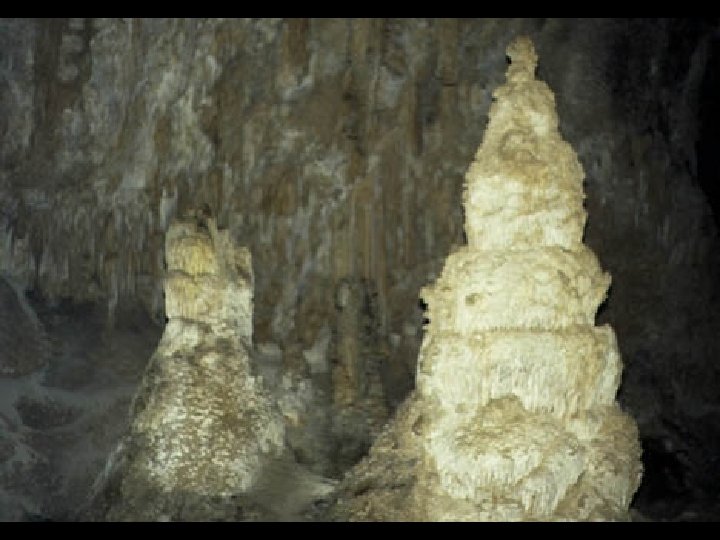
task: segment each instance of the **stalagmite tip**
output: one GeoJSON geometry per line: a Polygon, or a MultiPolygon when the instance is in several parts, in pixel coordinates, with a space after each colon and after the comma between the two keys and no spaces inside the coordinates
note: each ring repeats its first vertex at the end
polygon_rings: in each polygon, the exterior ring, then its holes
{"type": "Polygon", "coordinates": [[[537,66],[538,57],[531,39],[527,36],[519,36],[512,41],[507,47],[506,52],[511,61],[511,65],[508,71],[508,75],[521,73],[529,75],[534,78],[535,70],[537,66]]]}

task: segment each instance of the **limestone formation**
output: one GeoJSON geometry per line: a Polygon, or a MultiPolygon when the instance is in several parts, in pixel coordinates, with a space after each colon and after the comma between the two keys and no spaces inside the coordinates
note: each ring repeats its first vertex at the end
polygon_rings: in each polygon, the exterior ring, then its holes
{"type": "Polygon", "coordinates": [[[611,277],[602,271],[594,254],[581,242],[587,213],[583,210],[583,170],[572,148],[560,136],[553,94],[544,82],[534,79],[537,57],[529,37],[515,39],[507,50],[510,61],[506,84],[496,90],[484,139],[466,176],[464,200],[468,244],[451,253],[437,282],[421,291],[430,318],[419,357],[416,389],[378,439],[369,456],[347,475],[333,510],[334,518],[364,520],[628,520],[628,507],[641,478],[640,446],[634,421],[615,402],[622,367],[614,332],[609,326],[594,327],[595,314],[608,289],[611,277]]]}
{"type": "Polygon", "coordinates": [[[166,239],[167,278],[165,282],[166,310],[169,320],[157,350],[150,360],[143,382],[132,406],[130,432],[117,451],[108,489],[109,510],[106,517],[111,520],[170,520],[245,519],[253,514],[238,501],[254,487],[266,467],[281,457],[284,447],[284,426],[258,378],[251,373],[249,354],[252,338],[252,305],[253,275],[249,250],[233,245],[228,231],[218,231],[212,218],[175,221],[169,228],[166,239]]]}
{"type": "Polygon", "coordinates": [[[677,519],[686,509],[720,516],[720,381],[719,236],[704,181],[715,186],[712,166],[720,125],[712,122],[720,73],[715,19],[531,18],[312,18],[308,19],[96,18],[3,18],[0,25],[0,271],[16,291],[0,289],[0,514],[11,521],[24,513],[64,521],[78,509],[128,422],[128,404],[165,327],[165,235],[172,220],[207,203],[219,225],[251,251],[254,271],[253,362],[285,418],[285,435],[293,456],[319,474],[339,477],[370,447],[383,407],[390,416],[414,387],[424,312],[418,304],[419,288],[436,280],[452,247],[464,243],[463,178],[486,128],[493,90],[504,82],[506,45],[515,35],[530,34],[541,58],[538,75],[554,90],[561,131],[584,166],[585,207],[590,217],[583,238],[613,277],[612,293],[594,321],[614,326],[624,365],[618,401],[637,420],[643,444],[643,481],[632,507],[655,519],[677,519]],[[338,309],[336,292],[363,282],[374,295],[370,313],[360,302],[338,309]],[[48,403],[82,409],[77,421],[59,427],[39,422],[48,403]],[[35,310],[42,330],[24,315],[35,310]],[[379,371],[383,393],[372,380],[379,371]]]}

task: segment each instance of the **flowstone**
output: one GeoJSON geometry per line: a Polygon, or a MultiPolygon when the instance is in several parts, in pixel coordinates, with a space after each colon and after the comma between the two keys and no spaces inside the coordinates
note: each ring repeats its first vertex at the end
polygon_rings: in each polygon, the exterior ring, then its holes
{"type": "Polygon", "coordinates": [[[610,276],[603,272],[594,254],[581,242],[587,214],[583,208],[583,170],[572,148],[560,135],[553,93],[545,83],[535,79],[537,57],[530,39],[522,36],[510,44],[506,84],[496,90],[484,139],[467,173],[464,198],[468,244],[451,253],[438,280],[420,293],[427,305],[429,322],[419,356],[416,389],[378,438],[368,456],[346,475],[330,514],[333,519],[370,520],[627,520],[630,501],[640,482],[642,469],[637,429],[634,420],[621,411],[615,400],[622,368],[614,332],[609,326],[594,327],[594,317],[610,286],[610,276]]]}

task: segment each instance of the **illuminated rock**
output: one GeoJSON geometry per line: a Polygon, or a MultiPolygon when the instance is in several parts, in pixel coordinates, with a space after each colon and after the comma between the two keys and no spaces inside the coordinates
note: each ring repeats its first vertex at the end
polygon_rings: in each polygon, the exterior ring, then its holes
{"type": "Polygon", "coordinates": [[[419,356],[416,390],[375,443],[368,457],[346,477],[331,515],[338,519],[439,520],[627,520],[629,504],[639,484],[642,470],[636,424],[614,402],[622,369],[614,333],[609,326],[594,327],[595,314],[609,287],[611,277],[602,271],[594,254],[581,242],[586,216],[583,206],[582,168],[570,145],[560,137],[553,94],[545,83],[534,79],[537,57],[529,38],[517,38],[507,50],[511,60],[505,85],[497,89],[484,139],[467,174],[464,201],[468,244],[451,253],[437,282],[421,291],[430,319],[419,356]]]}
{"type": "Polygon", "coordinates": [[[234,245],[227,231],[218,231],[212,219],[177,221],[171,225],[166,238],[167,277],[165,287],[168,322],[156,352],[152,357],[132,407],[130,433],[117,452],[117,473],[107,518],[111,520],[169,520],[250,519],[256,517],[237,504],[237,497],[252,491],[266,465],[278,461],[284,450],[284,425],[258,378],[251,373],[249,356],[252,338],[252,305],[253,275],[249,250],[234,245]]]}

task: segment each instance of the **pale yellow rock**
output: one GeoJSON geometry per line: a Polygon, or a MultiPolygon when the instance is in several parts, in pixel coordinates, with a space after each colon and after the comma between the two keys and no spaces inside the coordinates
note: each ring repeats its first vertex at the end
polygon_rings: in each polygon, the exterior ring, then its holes
{"type": "Polygon", "coordinates": [[[581,243],[586,214],[582,207],[584,196],[582,188],[583,170],[571,146],[560,137],[553,93],[545,83],[534,79],[536,53],[528,54],[522,47],[507,54],[513,58],[507,74],[507,83],[493,92],[496,101],[491,106],[489,123],[481,146],[466,175],[464,199],[468,245],[477,249],[532,249],[544,245],[572,249],[581,243]]]}
{"type": "Polygon", "coordinates": [[[244,339],[252,340],[252,303],[253,285],[251,258],[248,248],[233,245],[227,230],[218,231],[212,218],[204,226],[200,226],[194,221],[178,221],[169,229],[166,238],[166,257],[168,269],[165,281],[166,303],[166,314],[169,319],[179,318],[202,321],[215,326],[232,325],[244,339]]]}
{"type": "Polygon", "coordinates": [[[246,495],[254,489],[268,466],[277,462],[284,453],[284,423],[261,382],[251,371],[249,352],[252,345],[252,269],[249,250],[234,245],[226,231],[218,231],[209,218],[205,223],[178,221],[171,225],[166,237],[166,255],[168,274],[165,287],[168,322],[158,347],[150,362],[131,410],[130,432],[120,447],[121,459],[106,517],[111,520],[171,520],[244,519],[234,498],[246,495]]]}
{"type": "Polygon", "coordinates": [[[421,363],[417,376],[417,388],[420,393],[437,399],[440,408],[451,411],[458,407],[482,407],[492,400],[511,395],[517,396],[527,411],[549,413],[562,419],[595,405],[613,405],[620,377],[620,360],[613,331],[609,326],[598,327],[571,327],[558,331],[538,330],[534,331],[520,330],[484,332],[469,336],[458,333],[426,335],[420,354],[421,363]],[[584,358],[584,362],[577,362],[578,357],[584,358]],[[464,374],[458,381],[458,373],[464,374]]]}
{"type": "Polygon", "coordinates": [[[610,280],[609,275],[602,272],[593,253],[582,245],[576,252],[550,246],[544,250],[502,251],[482,251],[466,246],[451,254],[440,277],[434,285],[421,291],[423,298],[429,306],[429,317],[433,324],[433,330],[463,332],[515,327],[532,328],[561,328],[571,325],[592,324],[598,306],[604,299],[610,280]]]}
{"type": "Polygon", "coordinates": [[[205,274],[217,274],[219,270],[217,258],[211,238],[206,234],[198,234],[193,228],[193,224],[188,223],[169,228],[166,238],[166,259],[169,272],[180,271],[193,276],[205,274]]]}
{"type": "Polygon", "coordinates": [[[553,94],[546,84],[534,78],[537,57],[530,39],[521,36],[508,47],[509,65],[506,84],[496,90],[485,137],[467,174],[464,198],[468,244],[451,253],[437,282],[421,291],[428,308],[429,323],[419,356],[416,390],[376,441],[368,457],[351,471],[341,486],[332,514],[336,519],[383,520],[629,520],[628,507],[641,478],[640,447],[635,423],[615,402],[622,367],[614,333],[609,326],[594,327],[595,314],[610,286],[610,276],[603,272],[594,254],[581,242],[586,216],[583,206],[583,170],[573,150],[560,136],[553,94]]]}

